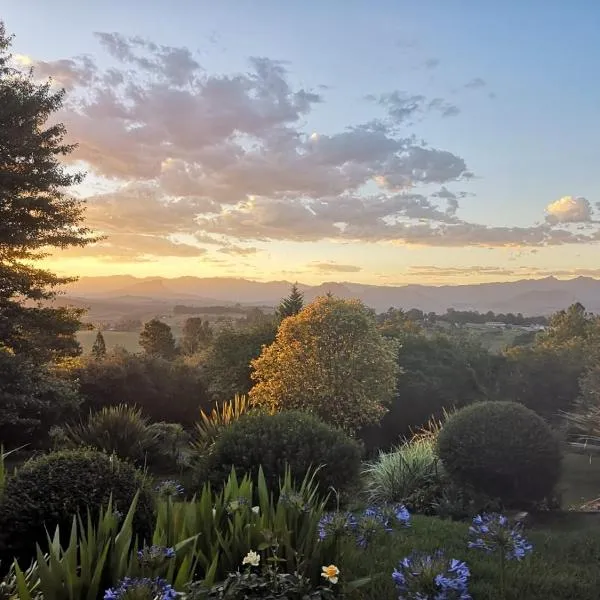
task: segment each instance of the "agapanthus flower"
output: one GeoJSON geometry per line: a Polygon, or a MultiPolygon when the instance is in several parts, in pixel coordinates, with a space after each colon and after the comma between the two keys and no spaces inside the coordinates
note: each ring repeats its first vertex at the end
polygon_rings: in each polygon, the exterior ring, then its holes
{"type": "Polygon", "coordinates": [[[325,513],[318,522],[318,533],[319,541],[324,541],[327,537],[344,535],[350,531],[354,531],[357,525],[357,521],[353,514],[349,512],[344,513],[338,512],[333,512],[329,513],[325,513]]]}
{"type": "Polygon", "coordinates": [[[454,559],[447,559],[440,550],[433,555],[415,553],[401,560],[391,575],[402,600],[472,600],[468,591],[468,583],[470,576],[469,568],[464,562],[454,559]]]}
{"type": "Polygon", "coordinates": [[[282,492],[280,496],[279,501],[285,505],[286,507],[293,508],[301,512],[308,511],[309,507],[303,495],[297,492],[293,491],[282,492]]]}
{"type": "Polygon", "coordinates": [[[178,482],[174,480],[165,480],[157,485],[156,490],[161,496],[166,497],[173,497],[182,496],[185,492],[183,486],[178,482]]]}
{"type": "Polygon", "coordinates": [[[249,502],[247,498],[243,497],[239,497],[229,502],[226,506],[226,510],[228,514],[232,514],[245,507],[249,506],[249,502]]]}
{"type": "Polygon", "coordinates": [[[175,557],[175,552],[174,548],[154,545],[145,547],[142,550],[138,551],[138,559],[141,565],[147,567],[156,568],[162,565],[167,561],[175,557]]]}
{"type": "Polygon", "coordinates": [[[126,577],[121,581],[117,587],[106,590],[104,596],[104,600],[174,600],[179,596],[173,587],[161,578],[134,578],[126,577]]]}
{"type": "Polygon", "coordinates": [[[507,517],[499,514],[484,514],[475,516],[469,530],[469,539],[468,547],[482,550],[487,553],[502,553],[507,560],[521,560],[534,548],[522,534],[522,525],[519,523],[511,525],[507,517]]]}

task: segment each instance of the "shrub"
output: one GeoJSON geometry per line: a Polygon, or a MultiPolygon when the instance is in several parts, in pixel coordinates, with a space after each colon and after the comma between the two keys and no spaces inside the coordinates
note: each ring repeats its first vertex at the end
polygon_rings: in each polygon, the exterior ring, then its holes
{"type": "Polygon", "coordinates": [[[149,427],[153,439],[147,454],[147,461],[149,466],[159,469],[170,470],[185,466],[189,442],[189,435],[179,423],[172,423],[160,422],[151,424],[149,427]]]}
{"type": "Polygon", "coordinates": [[[469,485],[493,497],[498,497],[508,505],[525,505],[542,499],[551,494],[560,474],[561,451],[559,443],[543,419],[522,405],[511,402],[481,402],[462,409],[449,418],[438,436],[437,448],[444,467],[451,477],[460,483],[469,485]]]}
{"type": "Polygon", "coordinates": [[[317,475],[321,491],[325,493],[332,487],[338,490],[347,490],[356,480],[359,474],[361,454],[360,446],[341,431],[323,423],[313,416],[302,412],[286,411],[272,415],[260,413],[246,415],[235,422],[220,435],[206,461],[207,477],[214,482],[225,481],[233,465],[238,473],[256,475],[261,465],[270,488],[275,490],[279,478],[283,475],[288,464],[293,477],[301,478],[307,473],[311,466],[315,468],[322,466],[317,475]]]}
{"type": "Polygon", "coordinates": [[[75,425],[66,425],[59,430],[53,432],[55,444],[60,447],[73,449],[80,447],[94,448],[110,454],[115,454],[120,458],[131,461],[140,465],[144,464],[147,454],[154,445],[157,433],[150,428],[148,420],[144,417],[139,409],[123,405],[104,407],[101,411],[89,415],[88,420],[75,425]]]}
{"type": "Polygon", "coordinates": [[[85,519],[87,510],[95,520],[102,506],[106,505],[112,495],[115,507],[123,513],[127,511],[136,493],[141,490],[135,522],[135,531],[141,538],[147,538],[151,531],[153,518],[153,497],[141,475],[132,465],[100,452],[91,450],[67,450],[52,453],[30,460],[8,479],[0,507],[0,552],[3,564],[9,564],[14,556],[25,565],[34,556],[36,542],[44,549],[46,542],[46,530],[52,534],[58,525],[68,539],[74,514],[80,513],[85,519]]]}
{"type": "Polygon", "coordinates": [[[442,470],[435,452],[435,438],[416,437],[391,452],[381,452],[378,459],[367,465],[363,472],[365,480],[365,489],[371,502],[378,503],[388,503],[399,502],[405,504],[413,511],[426,513],[430,512],[436,495],[440,491],[442,480],[442,470]]]}
{"type": "Polygon", "coordinates": [[[71,375],[78,380],[85,409],[96,411],[106,406],[121,404],[140,407],[145,415],[153,422],[177,422],[187,426],[193,425],[201,408],[209,409],[210,402],[203,384],[200,369],[186,364],[179,360],[171,361],[152,356],[132,355],[122,350],[115,350],[103,360],[84,359],[71,375]]]}
{"type": "Polygon", "coordinates": [[[193,447],[200,452],[206,451],[212,447],[221,432],[225,429],[232,423],[248,412],[250,407],[247,396],[236,394],[233,400],[227,401],[221,404],[217,401],[212,411],[208,414],[201,410],[200,417],[200,421],[195,424],[196,429],[193,447]]]}

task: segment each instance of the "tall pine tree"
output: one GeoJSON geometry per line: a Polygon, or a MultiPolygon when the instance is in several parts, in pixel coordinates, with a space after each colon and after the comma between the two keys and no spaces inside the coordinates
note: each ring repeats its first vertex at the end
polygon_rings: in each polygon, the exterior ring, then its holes
{"type": "Polygon", "coordinates": [[[277,309],[277,316],[282,320],[290,316],[298,314],[304,306],[304,295],[299,289],[296,283],[292,287],[289,296],[282,299],[277,309]]]}
{"type": "Polygon", "coordinates": [[[106,357],[107,352],[105,340],[103,335],[101,331],[98,331],[93,345],[91,351],[92,356],[96,359],[99,360],[106,357]]]}
{"type": "Polygon", "coordinates": [[[25,353],[32,358],[43,360],[59,355],[74,355],[80,351],[75,335],[79,325],[80,312],[47,306],[47,301],[55,297],[57,287],[71,280],[35,266],[35,262],[47,255],[50,249],[85,245],[91,241],[90,231],[83,226],[84,203],[67,193],[68,188],[81,182],[83,175],[68,173],[60,162],[74,147],[64,142],[65,130],[63,124],[48,124],[49,118],[61,108],[65,91],[53,91],[49,82],[37,84],[31,71],[24,73],[11,66],[9,50],[12,38],[6,34],[4,24],[0,21],[0,341],[15,353],[25,353]]]}

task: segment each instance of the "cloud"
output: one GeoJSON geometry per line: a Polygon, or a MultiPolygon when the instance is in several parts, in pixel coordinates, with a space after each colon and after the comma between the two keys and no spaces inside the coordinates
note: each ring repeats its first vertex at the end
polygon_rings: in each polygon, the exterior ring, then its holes
{"type": "Polygon", "coordinates": [[[314,262],[310,263],[309,267],[320,272],[327,273],[353,273],[360,272],[362,268],[354,265],[342,264],[337,263],[333,262],[314,262]]]}
{"type": "Polygon", "coordinates": [[[547,220],[552,223],[582,223],[592,221],[592,209],[590,203],[585,197],[564,196],[558,200],[549,204],[546,209],[547,215],[547,220]]]}
{"type": "Polygon", "coordinates": [[[480,89],[487,86],[487,82],[480,77],[476,77],[464,84],[464,88],[476,90],[474,89],[480,89]]]}
{"type": "Polygon", "coordinates": [[[430,58],[426,60],[424,64],[427,69],[434,69],[438,67],[440,63],[440,59],[434,58],[430,58]]]}
{"type": "Polygon", "coordinates": [[[72,248],[61,251],[60,258],[93,257],[105,262],[145,262],[157,259],[161,257],[178,257],[185,258],[202,257],[207,253],[206,249],[193,245],[173,241],[165,237],[154,235],[130,234],[112,234],[109,238],[83,248],[72,248]]]}
{"type": "Polygon", "coordinates": [[[600,277],[600,268],[588,268],[560,269],[542,268],[528,266],[524,266],[516,268],[508,268],[493,266],[478,266],[456,267],[420,266],[410,267],[408,270],[410,276],[437,277],[476,276],[485,275],[495,277],[528,278],[551,277],[600,277]]]}
{"type": "Polygon", "coordinates": [[[236,256],[248,256],[256,254],[260,252],[259,248],[251,247],[232,246],[223,247],[218,250],[221,253],[236,256]]]}
{"type": "MultiPolygon", "coordinates": [[[[317,132],[307,128],[314,109],[326,100],[326,87],[299,87],[284,62],[264,57],[250,57],[245,71],[234,73],[207,73],[189,48],[159,45],[145,39],[113,33],[97,33],[97,39],[111,60],[97,62],[85,56],[46,62],[23,58],[20,62],[43,78],[51,76],[70,90],[69,99],[60,117],[65,123],[71,140],[78,144],[70,160],[84,162],[96,177],[107,179],[117,191],[89,196],[87,216],[90,227],[110,236],[106,242],[78,251],[92,255],[146,258],[159,255],[200,256],[206,250],[197,244],[218,244],[220,253],[247,257],[256,252],[252,242],[274,240],[311,241],[330,240],[452,247],[537,247],[600,241],[600,233],[566,227],[570,222],[586,223],[582,199],[576,199],[580,211],[549,208],[546,222],[530,227],[493,227],[461,219],[459,201],[467,193],[451,191],[468,183],[473,176],[464,158],[450,149],[433,147],[417,135],[415,124],[432,115],[450,117],[459,113],[459,107],[441,98],[400,90],[369,96],[373,117],[336,130],[317,132]]],[[[469,88],[483,87],[485,82],[477,77],[465,85],[469,88]]]]}
{"type": "Polygon", "coordinates": [[[396,90],[390,93],[383,94],[378,97],[370,95],[366,98],[373,100],[386,109],[388,115],[395,124],[404,124],[410,121],[417,116],[422,117],[428,113],[433,112],[438,112],[444,117],[449,117],[458,115],[461,111],[457,106],[446,101],[442,98],[435,98],[428,100],[424,95],[416,94],[410,94],[401,90],[396,90]]]}

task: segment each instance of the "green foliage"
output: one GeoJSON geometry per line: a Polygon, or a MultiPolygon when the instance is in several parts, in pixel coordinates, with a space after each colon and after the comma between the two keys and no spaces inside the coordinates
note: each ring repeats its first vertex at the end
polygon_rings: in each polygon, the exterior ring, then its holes
{"type": "Polygon", "coordinates": [[[348,490],[355,482],[359,473],[361,453],[359,445],[342,432],[323,423],[314,416],[294,411],[287,411],[272,415],[261,413],[245,415],[223,431],[217,439],[209,456],[206,468],[209,479],[215,482],[223,481],[233,466],[240,473],[256,475],[261,466],[270,489],[276,489],[278,480],[289,466],[293,476],[301,478],[312,468],[320,468],[316,476],[323,493],[327,493],[330,487],[340,490],[348,490]]]}
{"type": "Polygon", "coordinates": [[[9,51],[12,39],[6,34],[4,23],[0,23],[0,220],[0,341],[18,354],[23,353],[40,362],[56,356],[77,354],[81,351],[75,338],[80,312],[64,308],[39,307],[36,302],[53,298],[56,286],[69,281],[34,265],[49,249],[84,245],[90,241],[88,230],[82,226],[84,201],[67,192],[68,188],[81,182],[83,175],[64,169],[62,162],[74,147],[64,143],[65,127],[54,119],[62,107],[65,91],[54,91],[50,82],[39,84],[32,71],[23,72],[11,67],[9,51]]]}
{"type": "Polygon", "coordinates": [[[212,339],[213,333],[209,322],[199,317],[191,317],[185,320],[182,332],[181,348],[183,353],[187,355],[193,355],[205,349],[212,339]]]}
{"type": "MultiPolygon", "coordinates": [[[[430,418],[440,418],[445,411],[464,406],[476,401],[488,399],[497,376],[497,371],[502,359],[492,355],[478,344],[468,339],[438,334],[432,337],[422,332],[409,331],[395,336],[400,341],[397,353],[397,361],[400,368],[395,395],[389,410],[379,425],[363,430],[361,434],[369,451],[373,449],[388,448],[395,445],[413,431],[427,423],[430,418]]],[[[391,327],[390,322],[383,321],[382,327],[386,324],[391,327]]]]}
{"type": "Polygon", "coordinates": [[[205,452],[211,448],[221,433],[234,422],[249,411],[250,407],[247,396],[241,396],[236,394],[233,400],[227,401],[221,404],[217,402],[211,412],[208,414],[201,410],[200,417],[200,421],[196,423],[195,437],[193,443],[193,447],[199,452],[205,452]]]}
{"type": "Polygon", "coordinates": [[[290,316],[298,314],[304,306],[304,295],[298,288],[297,284],[294,284],[291,289],[288,297],[282,299],[276,310],[276,313],[279,319],[282,320],[290,316]]]}
{"type": "Polygon", "coordinates": [[[135,520],[135,531],[141,536],[147,537],[151,529],[153,514],[153,499],[141,475],[133,466],[118,459],[96,451],[86,450],[66,450],[32,459],[7,480],[0,510],[0,550],[3,564],[15,557],[25,564],[34,556],[35,544],[40,544],[45,550],[46,530],[52,532],[58,525],[68,540],[73,516],[78,513],[85,514],[89,509],[92,519],[96,520],[102,506],[107,504],[112,495],[116,508],[123,512],[127,510],[138,490],[142,488],[135,520]]]}
{"type": "Polygon", "coordinates": [[[513,399],[534,411],[549,422],[559,422],[561,412],[571,410],[579,394],[579,382],[585,368],[583,348],[567,347],[552,348],[535,344],[531,347],[518,347],[509,349],[506,353],[507,360],[504,369],[499,378],[500,384],[499,397],[513,399]]]}
{"type": "Polygon", "coordinates": [[[260,357],[252,362],[255,385],[250,392],[251,403],[272,412],[283,410],[304,410],[318,416],[324,421],[352,432],[365,425],[379,422],[394,392],[397,369],[392,342],[384,339],[377,329],[373,313],[359,301],[323,297],[317,299],[298,314],[282,321],[274,343],[264,349],[260,357]]]}
{"type": "Polygon", "coordinates": [[[188,365],[180,361],[169,361],[161,358],[136,355],[117,350],[108,354],[105,360],[95,360],[86,357],[72,369],[71,376],[79,381],[80,392],[84,401],[83,408],[93,411],[121,403],[141,408],[142,412],[153,421],[177,422],[190,426],[196,421],[199,408],[208,408],[210,402],[207,396],[199,368],[188,365]]]}
{"type": "Polygon", "coordinates": [[[499,497],[506,505],[525,506],[548,497],[552,492],[560,474],[561,452],[559,443],[543,419],[522,405],[512,402],[481,402],[462,409],[450,417],[439,434],[437,448],[444,467],[451,477],[459,483],[469,485],[493,497],[499,497]]]}
{"type": "Polygon", "coordinates": [[[78,410],[80,399],[74,384],[58,377],[48,368],[42,365],[35,364],[23,355],[17,354],[0,345],[0,443],[10,448],[25,444],[33,444],[43,446],[47,439],[48,432],[52,426],[63,421],[78,410]]]}
{"type": "Polygon", "coordinates": [[[213,338],[213,342],[202,361],[204,375],[208,384],[208,391],[214,400],[221,402],[230,400],[237,394],[243,395],[248,393],[252,386],[251,371],[251,361],[261,355],[262,347],[270,345],[274,341],[277,329],[273,321],[264,319],[245,328],[234,328],[230,326],[226,326],[219,330],[213,338]]]}
{"type": "Polygon", "coordinates": [[[436,441],[434,437],[416,437],[390,452],[381,452],[376,460],[368,464],[363,472],[365,484],[365,489],[370,501],[377,504],[386,503],[403,503],[412,511],[428,514],[432,512],[434,503],[442,485],[443,477],[441,466],[435,452],[436,441]]]}
{"type": "Polygon", "coordinates": [[[107,353],[106,344],[102,332],[98,331],[94,342],[91,351],[92,356],[97,359],[101,359],[105,357],[107,353]]]}
{"type": "Polygon", "coordinates": [[[169,360],[175,357],[176,353],[176,343],[171,329],[169,325],[155,318],[145,323],[139,337],[139,344],[147,356],[158,357],[169,360]]]}
{"type": "Polygon", "coordinates": [[[250,571],[230,573],[225,581],[208,588],[201,584],[192,585],[186,596],[187,600],[237,600],[241,598],[249,600],[253,599],[262,600],[323,600],[336,597],[332,587],[321,586],[316,588],[308,578],[296,573],[281,573],[270,567],[265,571],[258,573],[250,571]]]}
{"type": "Polygon", "coordinates": [[[172,498],[160,500],[151,543],[158,547],[173,547],[175,556],[165,564],[154,567],[144,566],[138,559],[135,541],[135,515],[139,510],[139,497],[135,496],[126,515],[116,513],[110,500],[106,509],[101,508],[97,520],[90,515],[75,518],[46,539],[47,557],[38,550],[36,563],[24,574],[17,565],[5,580],[5,589],[22,600],[33,600],[40,591],[50,600],[60,600],[65,597],[75,600],[100,598],[104,588],[115,586],[123,577],[162,576],[180,592],[185,592],[192,581],[201,581],[201,588],[209,588],[243,565],[242,558],[255,547],[268,563],[278,554],[281,572],[295,573],[303,581],[308,578],[317,583],[323,558],[322,545],[318,543],[317,528],[323,512],[323,502],[318,496],[315,482],[310,474],[296,487],[288,471],[282,480],[278,500],[274,501],[260,472],[255,483],[247,478],[240,479],[232,472],[224,488],[216,492],[206,485],[198,497],[189,502],[174,502],[172,498]]]}
{"type": "Polygon", "coordinates": [[[146,462],[147,454],[155,446],[157,434],[150,427],[148,419],[144,417],[139,409],[125,405],[106,407],[95,413],[91,413],[86,421],[75,425],[66,425],[54,434],[55,441],[59,447],[72,449],[83,447],[93,448],[104,452],[110,455],[114,454],[122,459],[130,461],[140,466],[146,462]]]}
{"type": "Polygon", "coordinates": [[[172,472],[177,469],[186,466],[187,448],[190,442],[190,436],[179,423],[173,423],[159,422],[150,424],[149,429],[153,440],[147,453],[147,464],[154,469],[172,472]]]}

